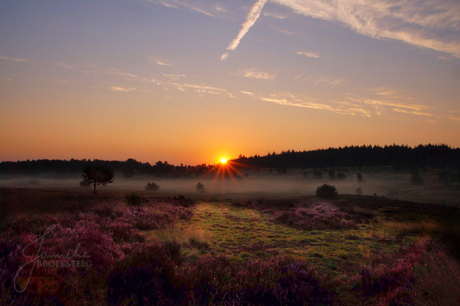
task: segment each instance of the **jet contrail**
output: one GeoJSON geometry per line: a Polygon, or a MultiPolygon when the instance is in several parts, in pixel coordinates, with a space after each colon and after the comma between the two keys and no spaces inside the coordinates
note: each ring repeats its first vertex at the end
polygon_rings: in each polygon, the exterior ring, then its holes
{"type": "MultiPolygon", "coordinates": [[[[259,17],[262,9],[265,4],[268,0],[258,0],[251,8],[245,19],[239,32],[235,39],[231,42],[227,48],[227,50],[235,50],[238,46],[241,40],[251,27],[252,27],[259,17]]],[[[221,60],[223,60],[229,56],[224,54],[221,58],[221,60]]]]}

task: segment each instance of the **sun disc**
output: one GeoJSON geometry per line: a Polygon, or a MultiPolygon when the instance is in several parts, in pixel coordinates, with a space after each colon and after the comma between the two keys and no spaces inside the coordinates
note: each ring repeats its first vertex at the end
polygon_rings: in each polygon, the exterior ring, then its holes
{"type": "Polygon", "coordinates": [[[227,159],[223,158],[221,160],[222,165],[223,163],[224,165],[227,161],[227,159]]]}

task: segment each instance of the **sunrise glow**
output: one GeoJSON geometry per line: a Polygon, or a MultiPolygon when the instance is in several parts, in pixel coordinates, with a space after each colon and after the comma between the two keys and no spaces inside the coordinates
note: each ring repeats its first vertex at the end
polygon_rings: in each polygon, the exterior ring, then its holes
{"type": "Polygon", "coordinates": [[[221,160],[222,165],[223,164],[227,163],[227,159],[223,158],[221,160]]]}
{"type": "Polygon", "coordinates": [[[445,143],[455,147],[460,146],[459,78],[460,74],[460,26],[457,20],[460,4],[457,0],[429,1],[420,6],[408,1],[348,1],[346,5],[325,0],[181,1],[62,1],[40,2],[27,0],[0,2],[0,26],[2,33],[0,48],[0,131],[0,159],[10,161],[33,159],[93,159],[124,160],[132,158],[153,164],[160,160],[175,164],[198,164],[219,162],[216,156],[260,155],[288,150],[306,150],[355,145],[373,145],[445,143]]]}

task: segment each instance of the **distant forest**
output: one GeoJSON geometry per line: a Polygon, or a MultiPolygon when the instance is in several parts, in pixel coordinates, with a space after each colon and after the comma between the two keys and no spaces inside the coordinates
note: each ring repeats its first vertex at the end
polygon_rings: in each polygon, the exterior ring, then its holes
{"type": "MultiPolygon", "coordinates": [[[[382,147],[378,146],[356,146],[322,149],[307,151],[296,151],[290,150],[279,153],[269,153],[264,156],[255,155],[250,157],[241,156],[231,161],[237,168],[251,168],[255,169],[264,168],[276,169],[281,174],[289,168],[305,169],[310,168],[379,166],[391,166],[396,170],[411,170],[415,168],[424,169],[428,167],[443,169],[460,169],[460,149],[451,147],[443,144],[435,145],[428,144],[414,147],[395,145],[382,147]]],[[[184,177],[200,175],[210,171],[214,166],[203,164],[194,166],[184,165],[175,166],[165,161],[159,161],[153,165],[130,159],[123,161],[85,160],[48,160],[32,160],[12,162],[0,162],[0,178],[6,179],[24,175],[31,176],[57,178],[81,176],[82,168],[89,162],[102,164],[111,168],[117,172],[122,172],[125,178],[129,178],[139,174],[153,175],[159,177],[184,177]]]]}
{"type": "Polygon", "coordinates": [[[382,166],[393,166],[395,170],[400,170],[405,169],[410,170],[416,167],[423,169],[427,167],[440,168],[460,168],[460,149],[451,147],[445,144],[433,145],[420,145],[413,148],[409,146],[394,145],[388,146],[356,146],[322,149],[307,151],[296,151],[292,150],[284,151],[278,154],[274,152],[263,156],[258,155],[247,157],[240,155],[235,161],[241,164],[257,167],[281,169],[292,168],[298,168],[303,169],[310,168],[341,167],[382,166]]]}

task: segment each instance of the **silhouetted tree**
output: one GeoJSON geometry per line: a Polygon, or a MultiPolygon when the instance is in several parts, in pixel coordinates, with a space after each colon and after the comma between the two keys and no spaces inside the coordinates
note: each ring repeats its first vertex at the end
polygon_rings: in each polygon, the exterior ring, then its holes
{"type": "Polygon", "coordinates": [[[362,188],[357,188],[356,191],[356,195],[362,195],[362,188]]]}
{"type": "Polygon", "coordinates": [[[82,170],[82,174],[84,181],[88,182],[89,184],[94,186],[93,194],[97,194],[96,189],[96,185],[102,185],[106,186],[109,183],[113,183],[114,179],[114,170],[111,168],[101,164],[88,163],[82,170]]]}
{"type": "Polygon", "coordinates": [[[337,196],[337,192],[336,187],[332,185],[325,184],[323,185],[318,187],[316,191],[316,195],[322,198],[331,199],[336,197],[337,196]]]}
{"type": "Polygon", "coordinates": [[[347,176],[343,173],[338,173],[337,175],[337,179],[345,179],[346,177],[347,176]]]}
{"type": "Polygon", "coordinates": [[[205,191],[204,185],[202,183],[198,182],[196,186],[197,191],[201,193],[204,193],[205,191]]]}
{"type": "Polygon", "coordinates": [[[358,182],[362,182],[363,181],[363,177],[361,173],[357,173],[357,178],[358,182]]]}

